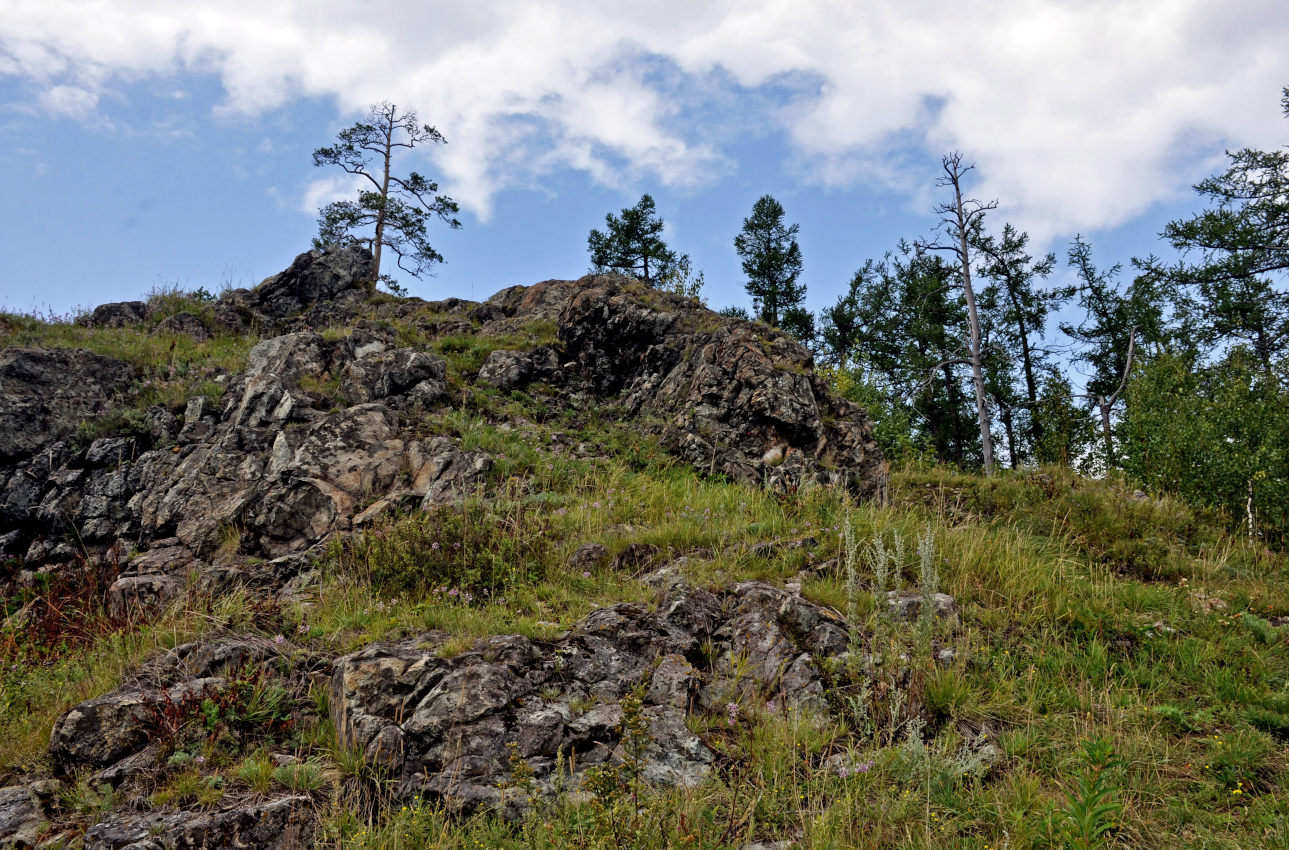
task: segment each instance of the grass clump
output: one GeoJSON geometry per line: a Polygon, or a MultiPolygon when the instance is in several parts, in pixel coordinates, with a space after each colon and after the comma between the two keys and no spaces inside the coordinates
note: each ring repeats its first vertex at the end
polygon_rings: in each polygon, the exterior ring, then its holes
{"type": "Polygon", "coordinates": [[[435,596],[464,604],[506,594],[510,588],[540,582],[552,561],[552,547],[548,535],[550,521],[530,508],[522,500],[492,501],[470,498],[455,504],[392,520],[360,536],[343,541],[334,555],[338,569],[360,578],[385,595],[435,596]]]}

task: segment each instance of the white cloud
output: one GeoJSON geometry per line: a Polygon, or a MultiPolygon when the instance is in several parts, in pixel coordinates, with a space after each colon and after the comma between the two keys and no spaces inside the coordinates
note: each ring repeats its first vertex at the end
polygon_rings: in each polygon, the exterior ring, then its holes
{"type": "Polygon", "coordinates": [[[902,189],[922,204],[930,179],[927,155],[959,148],[980,165],[978,195],[994,198],[1035,234],[1110,226],[1133,217],[1151,204],[1184,192],[1220,146],[1274,146],[1289,137],[1277,109],[1279,88],[1289,81],[1289,8],[1280,0],[1001,0],[983,5],[928,0],[836,3],[819,0],[724,0],[619,4],[585,0],[457,3],[392,0],[378,7],[336,0],[288,4],[246,0],[105,0],[8,0],[0,26],[0,74],[25,76],[43,87],[42,103],[70,117],[85,117],[96,108],[96,93],[114,79],[194,70],[219,75],[227,92],[224,110],[255,113],[300,95],[333,97],[347,117],[384,98],[413,105],[451,141],[431,152],[446,188],[474,212],[486,216],[495,193],[508,187],[537,185],[554,168],[579,168],[606,185],[621,186],[646,178],[679,187],[704,185],[736,167],[723,147],[735,132],[783,132],[795,150],[792,167],[800,179],[831,186],[871,180],[902,189]],[[786,75],[808,83],[789,98],[766,96],[786,75]],[[698,97],[721,88],[726,106],[707,115],[698,97]]]}
{"type": "Polygon", "coordinates": [[[336,201],[355,199],[360,187],[364,185],[364,179],[356,175],[345,174],[340,176],[329,176],[310,181],[304,187],[300,195],[299,210],[310,215],[316,215],[323,206],[336,201]]]}
{"type": "Polygon", "coordinates": [[[96,92],[70,85],[55,85],[42,92],[40,96],[40,105],[48,112],[56,116],[82,120],[86,120],[94,115],[100,97],[96,92]]]}

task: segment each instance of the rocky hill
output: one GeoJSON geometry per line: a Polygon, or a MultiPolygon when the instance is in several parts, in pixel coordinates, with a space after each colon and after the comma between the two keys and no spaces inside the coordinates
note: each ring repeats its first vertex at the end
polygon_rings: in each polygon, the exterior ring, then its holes
{"type": "MultiPolygon", "coordinates": [[[[622,428],[648,428],[678,455],[703,472],[784,491],[820,484],[840,486],[862,497],[877,491],[881,458],[862,410],[832,394],[813,370],[810,354],[795,342],[619,277],[593,277],[510,288],[483,303],[402,301],[370,307],[362,281],[370,275],[370,258],[360,249],[302,254],[288,269],[251,290],[232,290],[212,305],[213,328],[192,313],[177,313],[160,322],[154,331],[208,338],[212,332],[255,333],[243,370],[218,374],[219,397],[196,395],[181,412],[158,405],[140,411],[146,428],[81,440],[86,424],[136,403],[139,371],[129,363],[80,349],[8,348],[0,361],[0,554],[21,558],[28,569],[56,569],[77,554],[173,549],[172,559],[209,562],[224,530],[236,525],[244,534],[235,554],[276,558],[306,551],[336,533],[363,526],[385,510],[413,503],[426,507],[488,484],[489,456],[464,452],[453,439],[429,437],[436,417],[467,402],[474,385],[509,391],[537,384],[554,409],[611,401],[622,428]],[[409,333],[426,343],[449,336],[466,345],[483,345],[533,327],[550,336],[549,342],[517,350],[493,349],[479,368],[448,376],[448,364],[425,345],[407,345],[409,333]]],[[[146,320],[143,301],[99,306],[84,322],[91,327],[128,327],[146,320]]]]}
{"type": "MultiPolygon", "coordinates": [[[[7,599],[38,598],[42,587],[85,588],[114,623],[156,617],[187,594],[247,593],[250,606],[306,596],[328,547],[398,516],[506,494],[541,496],[539,484],[507,476],[494,454],[465,446],[451,419],[464,410],[481,411],[488,424],[541,440],[533,411],[499,403],[519,391],[547,422],[599,407],[607,429],[645,435],[700,475],[787,495],[822,487],[868,499],[885,486],[882,461],[863,410],[831,393],[802,346],[761,326],[719,316],[695,302],[610,275],[513,287],[482,303],[369,297],[371,258],[359,248],[309,252],[259,286],[161,316],[146,302],[103,304],[78,322],[87,331],[169,338],[170,365],[151,356],[115,357],[78,347],[13,345],[0,352],[0,581],[7,599]],[[222,341],[237,351],[229,367],[173,363],[177,348],[222,341]],[[181,385],[181,396],[153,404],[152,384],[181,385]]],[[[648,776],[669,784],[705,776],[716,755],[684,725],[690,708],[722,708],[735,691],[756,684],[794,701],[823,699],[817,660],[842,652],[847,636],[838,615],[769,585],[745,582],[708,592],[688,585],[673,572],[656,580],[667,600],[657,611],[630,602],[600,609],[551,642],[500,636],[452,658],[441,657],[442,636],[425,635],[365,647],[342,657],[290,656],[268,640],[225,637],[174,648],[111,692],[82,703],[57,720],[49,747],[50,772],[128,789],[174,753],[156,727],[225,695],[251,670],[284,670],[296,691],[311,677],[329,676],[328,709],[340,741],[386,772],[400,800],[431,796],[463,809],[499,805],[508,771],[505,743],[514,740],[544,788],[557,779],[556,757],[579,759],[574,777],[609,757],[621,737],[622,699],[646,681],[643,714],[652,724],[648,776]],[[735,656],[751,664],[749,676],[730,667],[735,656]],[[721,662],[712,644],[730,647],[721,662]]],[[[112,814],[86,832],[86,847],[285,846],[311,830],[309,796],[289,795],[212,812],[197,808],[112,814]]],[[[0,790],[0,837],[19,846],[51,815],[50,779],[0,790]]],[[[606,446],[556,433],[551,456],[603,458],[606,446]]],[[[52,612],[31,606],[13,613],[39,632],[52,612]]],[[[625,554],[627,564],[648,565],[658,547],[643,545],[625,554]]],[[[604,557],[594,544],[577,555],[589,566],[604,557]]]]}
{"type": "Polygon", "coordinates": [[[0,313],[0,824],[0,848],[171,850],[175,848],[613,848],[1029,848],[1282,846],[1289,831],[1289,564],[1215,514],[1060,467],[1009,470],[989,478],[924,463],[889,470],[862,410],[835,395],[804,349],[762,325],[734,320],[622,277],[591,277],[508,288],[484,302],[403,300],[369,293],[370,257],[351,250],[307,253],[256,288],[219,295],[164,291],[62,321],[0,313]]]}

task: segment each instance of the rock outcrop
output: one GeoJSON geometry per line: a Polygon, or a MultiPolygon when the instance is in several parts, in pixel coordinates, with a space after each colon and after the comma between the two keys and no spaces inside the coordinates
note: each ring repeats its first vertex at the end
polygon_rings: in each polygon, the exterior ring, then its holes
{"type": "MultiPolygon", "coordinates": [[[[697,469],[724,474],[738,481],[789,490],[814,483],[842,486],[866,497],[876,492],[881,456],[872,438],[871,426],[861,408],[833,395],[814,371],[811,353],[792,339],[757,324],[720,317],[685,298],[653,290],[619,276],[588,276],[577,281],[553,281],[505,290],[488,301],[502,317],[497,326],[518,320],[555,320],[566,360],[598,396],[620,396],[627,416],[646,411],[668,418],[665,440],[697,469]],[[778,453],[775,461],[766,460],[771,449],[778,453]]],[[[523,364],[495,354],[485,366],[491,383],[508,388],[524,380],[523,364]]]]}
{"type": "MultiPolygon", "coordinates": [[[[95,573],[106,616],[118,622],[150,617],[184,594],[242,586],[277,601],[296,599],[320,544],[373,523],[387,510],[431,508],[495,487],[492,458],[454,438],[447,410],[479,400],[524,401],[526,392],[559,411],[608,406],[629,427],[647,430],[698,472],[786,492],[827,485],[868,497],[878,488],[881,459],[862,409],[832,395],[805,348],[770,328],[719,316],[696,303],[613,275],[508,288],[485,302],[371,299],[371,255],[352,246],[307,253],[253,290],[234,290],[193,310],[160,315],[142,301],[102,306],[84,320],[88,325],[187,336],[249,334],[245,364],[176,406],[137,404],[150,369],[77,349],[9,348],[0,353],[0,587],[95,573]]],[[[329,712],[342,743],[384,769],[400,799],[434,798],[461,812],[495,806],[514,814],[522,795],[506,795],[512,741],[544,794],[622,756],[625,717],[637,708],[647,732],[645,779],[663,785],[701,782],[718,757],[685,722],[694,711],[729,714],[762,706],[823,710],[828,666],[848,649],[847,626],[836,613],[768,583],[747,582],[705,590],[686,584],[681,558],[645,580],[659,591],[657,607],[625,602],[596,610],[548,642],[515,635],[487,638],[454,655],[440,633],[378,643],[333,660],[289,651],[289,641],[228,637],[178,648],[148,663],[118,688],[68,710],[52,730],[48,754],[55,772],[138,792],[140,777],[165,774],[175,735],[241,681],[271,682],[299,706],[311,706],[308,683],[326,683],[329,712]]],[[[84,832],[86,848],[298,847],[315,829],[309,793],[280,793],[192,810],[143,805],[108,815],[84,832]]],[[[25,846],[47,826],[52,791],[31,782],[0,790],[0,846],[25,846]]],[[[616,553],[592,543],[571,554],[570,569],[644,573],[667,557],[659,546],[638,543],[616,553]]],[[[898,597],[890,603],[904,616],[919,602],[898,597]]],[[[952,600],[935,599],[942,616],[952,615],[952,600]]]]}
{"type": "MultiPolygon", "coordinates": [[[[656,608],[626,602],[594,611],[558,640],[546,643],[515,635],[482,639],[465,652],[446,658],[441,650],[445,636],[436,634],[372,645],[332,662],[328,702],[340,740],[397,780],[397,795],[405,800],[428,795],[466,812],[482,806],[512,808],[523,800],[503,798],[511,770],[508,746],[513,741],[546,792],[562,781],[576,787],[586,769],[621,758],[623,698],[642,693],[642,715],[648,727],[646,779],[659,785],[694,784],[707,775],[716,756],[684,723],[690,712],[741,706],[745,711],[768,702],[785,709],[823,710],[823,662],[847,650],[846,625],[836,613],[768,584],[748,581],[714,593],[679,582],[675,583],[656,608]],[[561,758],[573,775],[556,775],[561,758]]],[[[228,640],[180,647],[113,692],[78,705],[57,722],[51,737],[50,756],[65,774],[90,769],[105,781],[120,782],[147,766],[160,717],[225,690],[230,675],[256,669],[267,671],[317,669],[317,660],[283,655],[271,641],[228,640]]],[[[131,818],[102,830],[100,840],[130,830],[147,819],[131,818]]]]}
{"type": "MultiPolygon", "coordinates": [[[[223,378],[223,397],[195,397],[182,409],[125,410],[126,433],[83,444],[76,429],[128,405],[137,370],[128,364],[82,350],[9,349],[0,354],[0,555],[18,556],[34,568],[71,558],[59,542],[74,526],[78,547],[141,551],[173,537],[187,554],[179,562],[209,562],[214,551],[274,558],[300,553],[397,505],[440,503],[486,482],[490,460],[445,438],[420,439],[417,423],[453,401],[446,361],[422,347],[399,346],[393,322],[419,323],[420,333],[487,336],[553,323],[559,344],[491,352],[477,372],[457,377],[510,392],[540,381],[575,408],[591,397],[616,406],[624,418],[648,416],[662,441],[701,472],[784,490],[823,484],[844,487],[862,496],[875,492],[881,460],[862,409],[829,393],[805,348],[763,326],[721,317],[695,303],[613,275],[506,289],[485,303],[404,301],[367,305],[370,255],[351,247],[306,253],[254,290],[233,290],[216,302],[214,311],[237,326],[273,332],[250,350],[244,371],[223,378]],[[349,327],[342,339],[305,329],[314,323],[349,327]]],[[[114,588],[117,610],[146,610],[174,595],[176,572],[152,574],[125,568],[140,577],[114,588]]],[[[95,310],[90,323],[118,326],[141,314],[133,301],[95,310]]],[[[204,334],[195,315],[171,315],[172,332],[204,334]]]]}
{"type": "Polygon", "coordinates": [[[72,436],[80,425],[94,420],[108,413],[113,395],[124,392],[135,378],[135,370],[126,363],[80,349],[11,348],[0,352],[0,463],[32,455],[60,439],[72,436]]]}

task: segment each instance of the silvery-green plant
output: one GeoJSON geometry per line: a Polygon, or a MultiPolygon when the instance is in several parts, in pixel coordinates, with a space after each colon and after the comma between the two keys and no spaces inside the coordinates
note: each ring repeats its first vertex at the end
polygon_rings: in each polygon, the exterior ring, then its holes
{"type": "Polygon", "coordinates": [[[935,559],[934,537],[929,525],[922,536],[918,537],[917,550],[919,555],[920,573],[919,642],[926,651],[930,651],[930,646],[933,622],[935,614],[935,597],[939,590],[939,577],[935,559]]]}

